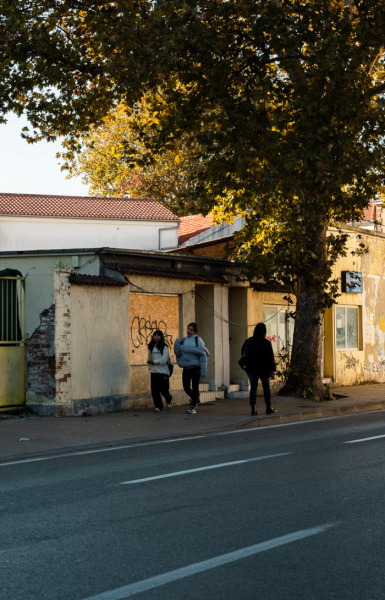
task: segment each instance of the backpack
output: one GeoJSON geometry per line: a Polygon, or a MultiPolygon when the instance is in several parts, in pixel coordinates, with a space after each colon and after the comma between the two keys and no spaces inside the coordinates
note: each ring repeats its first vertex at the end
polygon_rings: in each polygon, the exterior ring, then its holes
{"type": "Polygon", "coordinates": [[[169,372],[169,376],[171,377],[173,373],[174,366],[172,361],[170,360],[172,359],[170,359],[167,364],[168,364],[169,372]]]}
{"type": "Polygon", "coordinates": [[[248,345],[249,344],[245,343],[242,349],[242,353],[241,357],[238,362],[239,366],[244,370],[247,370],[249,361],[248,353],[249,354],[248,349],[249,351],[248,345]]]}

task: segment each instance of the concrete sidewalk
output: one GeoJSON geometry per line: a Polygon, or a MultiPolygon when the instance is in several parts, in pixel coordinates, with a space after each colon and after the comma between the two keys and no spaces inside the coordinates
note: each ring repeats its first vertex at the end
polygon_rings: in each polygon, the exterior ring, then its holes
{"type": "Polygon", "coordinates": [[[97,415],[89,417],[58,418],[52,417],[36,417],[28,415],[14,416],[0,413],[0,463],[15,459],[30,458],[72,451],[116,446],[133,443],[154,441],[231,430],[299,421],[348,413],[381,410],[385,409],[385,383],[347,387],[333,387],[332,391],[336,396],[335,400],[319,403],[296,397],[276,396],[271,400],[278,413],[266,416],[263,397],[258,397],[257,404],[258,415],[251,418],[248,398],[238,398],[219,400],[212,404],[201,404],[196,415],[185,414],[188,406],[177,406],[157,414],[150,409],[144,409],[97,415]]]}

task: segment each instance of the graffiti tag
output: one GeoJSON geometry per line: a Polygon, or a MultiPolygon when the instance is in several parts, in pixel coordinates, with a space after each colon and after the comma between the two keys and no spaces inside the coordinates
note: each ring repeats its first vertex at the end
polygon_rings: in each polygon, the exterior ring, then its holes
{"type": "Polygon", "coordinates": [[[162,320],[159,321],[137,316],[133,318],[131,325],[131,342],[135,348],[139,348],[142,346],[147,346],[151,339],[153,332],[158,329],[163,332],[165,340],[169,347],[172,347],[173,343],[172,335],[167,333],[167,324],[162,320]]]}
{"type": "Polygon", "coordinates": [[[367,371],[375,373],[379,373],[383,374],[385,371],[385,359],[377,363],[375,362],[370,361],[369,363],[364,363],[364,370],[367,371]]]}
{"type": "Polygon", "coordinates": [[[352,356],[346,356],[345,354],[345,368],[348,369],[355,369],[358,363],[358,359],[356,359],[352,356]]]}

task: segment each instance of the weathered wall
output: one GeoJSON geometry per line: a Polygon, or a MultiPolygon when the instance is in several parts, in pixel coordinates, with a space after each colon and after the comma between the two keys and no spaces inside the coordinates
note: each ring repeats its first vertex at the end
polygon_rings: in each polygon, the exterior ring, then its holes
{"type": "Polygon", "coordinates": [[[247,377],[245,373],[237,363],[241,355],[241,349],[244,342],[248,335],[248,307],[247,303],[249,295],[247,287],[241,286],[239,287],[230,287],[230,309],[229,313],[230,327],[230,367],[231,381],[235,381],[241,383],[243,390],[248,388],[247,377]]]}
{"type": "Polygon", "coordinates": [[[32,408],[36,405],[40,406],[40,413],[44,405],[48,413],[54,412],[55,399],[56,395],[56,384],[55,380],[56,374],[55,349],[55,306],[52,305],[42,312],[40,323],[31,336],[27,339],[26,346],[26,400],[27,406],[32,408]]]}
{"type": "Polygon", "coordinates": [[[362,264],[362,270],[364,274],[362,322],[363,330],[363,343],[364,347],[363,356],[363,373],[364,381],[378,381],[385,382],[385,277],[384,273],[385,257],[385,236],[380,238],[368,238],[369,253],[363,256],[361,260],[362,264]]]}
{"type": "Polygon", "coordinates": [[[341,385],[351,385],[363,382],[385,382],[385,279],[384,275],[385,243],[385,236],[374,234],[370,235],[362,230],[356,233],[351,232],[348,246],[349,250],[346,257],[342,257],[334,267],[334,278],[340,278],[342,271],[357,271],[362,273],[363,279],[363,293],[342,292],[338,300],[338,305],[355,306],[359,307],[359,322],[360,328],[358,349],[346,350],[336,348],[335,338],[336,318],[336,306],[325,315],[325,359],[326,375],[333,377],[334,381],[341,385]],[[354,256],[350,253],[356,248],[359,242],[363,242],[369,251],[362,256],[354,256]]]}

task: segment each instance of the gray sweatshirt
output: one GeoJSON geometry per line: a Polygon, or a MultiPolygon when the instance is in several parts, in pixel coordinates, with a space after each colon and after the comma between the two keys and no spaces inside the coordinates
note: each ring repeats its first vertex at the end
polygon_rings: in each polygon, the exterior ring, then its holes
{"type": "Polygon", "coordinates": [[[163,355],[160,351],[155,345],[152,351],[148,350],[148,360],[152,360],[154,363],[154,365],[149,365],[149,369],[151,373],[156,373],[160,374],[169,375],[169,371],[168,362],[170,358],[169,353],[168,347],[165,345],[163,349],[163,355]]]}
{"type": "Polygon", "coordinates": [[[179,338],[175,341],[174,350],[178,365],[183,368],[201,367],[201,376],[205,378],[207,370],[207,361],[209,356],[209,352],[205,345],[203,340],[198,335],[194,335],[189,337],[179,338]]]}

